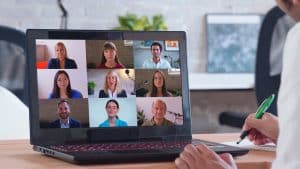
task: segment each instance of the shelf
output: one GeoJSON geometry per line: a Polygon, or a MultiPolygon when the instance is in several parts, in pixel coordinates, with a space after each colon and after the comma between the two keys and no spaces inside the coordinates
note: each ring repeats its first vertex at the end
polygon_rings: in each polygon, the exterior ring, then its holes
{"type": "Polygon", "coordinates": [[[221,73],[223,74],[217,73],[192,73],[190,74],[189,75],[189,84],[190,90],[234,90],[249,89],[253,89],[255,81],[254,80],[254,74],[247,73],[233,74],[221,73]]]}

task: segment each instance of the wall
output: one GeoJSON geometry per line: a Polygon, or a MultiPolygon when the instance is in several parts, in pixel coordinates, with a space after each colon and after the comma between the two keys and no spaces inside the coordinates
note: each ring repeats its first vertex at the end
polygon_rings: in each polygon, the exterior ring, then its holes
{"type": "MultiPolygon", "coordinates": [[[[84,1],[80,0],[62,0],[69,13],[68,28],[77,29],[110,29],[118,26],[117,16],[126,14],[126,12],[130,12],[151,17],[155,14],[162,13],[170,30],[184,30],[187,34],[189,72],[195,73],[200,72],[205,72],[207,61],[206,53],[205,26],[205,21],[204,17],[206,13],[264,13],[275,5],[275,0],[213,0],[215,1],[207,0],[150,0],[152,1],[144,0],[88,0],[84,1]]],[[[217,123],[218,112],[225,110],[229,110],[254,111],[256,106],[255,99],[253,91],[236,91],[232,92],[228,91],[192,91],[191,95],[193,119],[200,122],[193,123],[193,132],[216,132],[220,131],[217,123]]],[[[59,28],[61,13],[58,8],[55,0],[0,0],[0,20],[1,24],[24,30],[28,28],[59,28]]]]}
{"type": "MultiPolygon", "coordinates": [[[[117,16],[126,14],[126,12],[130,12],[151,17],[155,14],[162,13],[165,17],[169,30],[183,30],[187,32],[188,46],[189,72],[201,72],[206,70],[206,62],[205,32],[204,17],[206,13],[264,13],[273,6],[275,5],[275,0],[224,0],[195,0],[170,0],[154,0],[150,1],[146,0],[88,0],[84,1],[80,0],[62,0],[69,13],[68,27],[72,29],[110,29],[118,26],[117,16]]],[[[61,13],[57,6],[56,0],[0,0],[0,17],[1,25],[5,25],[18,28],[25,31],[28,28],[59,28],[60,24],[60,19],[61,13]]]]}
{"type": "Polygon", "coordinates": [[[228,127],[229,126],[220,125],[218,120],[220,112],[228,111],[244,113],[254,113],[257,107],[255,94],[254,90],[238,90],[234,91],[192,91],[191,96],[192,128],[192,132],[197,133],[204,133],[227,132],[240,132],[240,129],[236,128],[228,127]]]}

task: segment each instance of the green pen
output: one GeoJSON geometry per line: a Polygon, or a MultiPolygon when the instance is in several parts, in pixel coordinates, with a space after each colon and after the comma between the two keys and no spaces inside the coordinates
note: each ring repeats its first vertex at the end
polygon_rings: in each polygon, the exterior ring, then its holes
{"type": "MultiPolygon", "coordinates": [[[[255,118],[257,119],[261,119],[264,114],[271,105],[274,100],[275,96],[273,93],[272,95],[268,97],[268,98],[264,100],[258,108],[255,114],[255,118]]],[[[238,145],[249,133],[251,131],[249,130],[245,131],[242,131],[242,132],[238,141],[237,142],[238,145]]]]}

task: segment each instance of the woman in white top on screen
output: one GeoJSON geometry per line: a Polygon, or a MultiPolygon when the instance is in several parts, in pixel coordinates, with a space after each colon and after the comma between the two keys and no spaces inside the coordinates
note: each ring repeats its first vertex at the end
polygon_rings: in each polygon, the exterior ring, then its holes
{"type": "Polygon", "coordinates": [[[123,97],[127,97],[126,91],[123,89],[121,89],[120,80],[118,74],[114,71],[109,71],[106,75],[104,82],[104,89],[99,91],[99,98],[112,98],[123,97]]]}
{"type": "MultiPolygon", "coordinates": [[[[300,51],[300,0],[276,0],[278,6],[295,20],[298,22],[289,32],[286,41],[283,54],[283,67],[281,77],[281,82],[278,100],[278,118],[268,113],[265,114],[262,119],[255,119],[252,114],[248,116],[243,127],[244,130],[250,130],[249,139],[256,144],[264,144],[270,142],[278,143],[277,144],[276,158],[272,165],[272,169],[300,169],[300,146],[298,146],[300,139],[300,133],[298,133],[300,116],[300,78],[299,74],[300,70],[300,59],[299,55],[300,51]]],[[[199,168],[214,169],[236,169],[236,166],[231,155],[227,154],[218,155],[203,145],[196,146],[188,145],[175,161],[177,168],[182,169],[195,169],[199,168]]]]}

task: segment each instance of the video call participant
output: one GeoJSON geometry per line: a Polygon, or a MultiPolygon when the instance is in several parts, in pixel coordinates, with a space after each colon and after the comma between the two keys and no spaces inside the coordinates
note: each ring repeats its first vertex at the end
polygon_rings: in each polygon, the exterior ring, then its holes
{"type": "Polygon", "coordinates": [[[81,98],[83,97],[81,93],[80,92],[76,90],[71,88],[71,84],[69,76],[66,71],[62,70],[59,70],[55,75],[53,83],[53,87],[52,92],[49,96],[48,98],[50,99],[57,98],[65,99],[66,98],[81,98]]]}
{"type": "Polygon", "coordinates": [[[106,75],[105,77],[103,90],[100,90],[99,94],[99,98],[112,98],[123,97],[127,97],[126,91],[123,89],[121,89],[121,87],[120,80],[118,74],[114,71],[109,71],[106,75]]]}
{"type": "Polygon", "coordinates": [[[157,42],[153,42],[151,45],[151,49],[152,57],[149,59],[145,60],[142,67],[144,68],[148,68],[152,69],[154,68],[167,69],[171,68],[171,67],[170,63],[166,60],[162,58],[161,57],[162,46],[161,44],[157,42]]]}
{"type": "Polygon", "coordinates": [[[152,116],[151,120],[147,120],[141,125],[144,126],[170,126],[174,125],[174,123],[166,119],[165,117],[167,110],[167,106],[165,102],[163,100],[157,99],[152,104],[152,110],[153,118],[152,116]]]}
{"type": "Polygon", "coordinates": [[[58,119],[54,121],[49,123],[49,128],[79,128],[81,127],[81,123],[78,121],[70,117],[71,111],[69,104],[67,100],[60,100],[57,105],[57,109],[58,119]]]}
{"type": "Polygon", "coordinates": [[[101,62],[96,68],[99,69],[112,69],[121,68],[125,68],[125,67],[119,60],[117,52],[117,48],[115,44],[112,42],[105,42],[103,46],[101,62]]]}
{"type": "Polygon", "coordinates": [[[124,121],[120,120],[117,114],[118,114],[120,107],[119,109],[119,104],[116,100],[112,99],[110,100],[108,100],[106,104],[106,111],[107,113],[108,119],[104,121],[104,122],[99,125],[99,127],[121,127],[128,126],[128,124],[124,121]]]}
{"type": "Polygon", "coordinates": [[[152,80],[152,84],[151,91],[150,91],[145,95],[148,97],[171,97],[172,95],[171,93],[167,91],[166,82],[165,77],[163,72],[159,70],[156,70],[153,74],[152,80]]]}
{"type": "Polygon", "coordinates": [[[55,46],[55,50],[56,58],[51,58],[48,64],[48,69],[77,69],[77,65],[76,62],[72,59],[68,58],[67,51],[65,46],[64,43],[60,42],[58,42],[55,46]]]}

